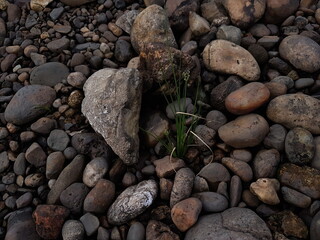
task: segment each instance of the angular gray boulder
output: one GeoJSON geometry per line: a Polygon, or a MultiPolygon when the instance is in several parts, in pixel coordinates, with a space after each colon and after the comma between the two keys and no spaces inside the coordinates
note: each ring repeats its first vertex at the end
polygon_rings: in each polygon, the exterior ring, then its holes
{"type": "Polygon", "coordinates": [[[137,163],[139,155],[139,139],[138,135],[139,127],[139,119],[142,91],[142,82],[138,70],[134,69],[110,69],[106,68],[96,72],[85,82],[84,89],[85,97],[82,103],[82,111],[95,131],[101,134],[107,143],[122,160],[126,164],[131,165],[137,163]]]}

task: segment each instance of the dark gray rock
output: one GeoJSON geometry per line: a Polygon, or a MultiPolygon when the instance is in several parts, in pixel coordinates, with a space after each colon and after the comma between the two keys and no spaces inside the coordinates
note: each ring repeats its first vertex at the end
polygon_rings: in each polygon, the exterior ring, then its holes
{"type": "Polygon", "coordinates": [[[301,128],[298,127],[298,128],[291,129],[286,136],[285,143],[285,150],[288,160],[292,163],[294,163],[300,165],[308,164],[313,158],[315,150],[314,142],[313,137],[311,133],[305,129],[301,128]]]}
{"type": "Polygon", "coordinates": [[[89,121],[92,127],[105,138],[106,141],[117,155],[127,164],[135,164],[138,160],[139,140],[138,136],[139,126],[139,118],[142,89],[142,82],[137,69],[102,69],[92,75],[86,82],[84,86],[85,97],[82,103],[82,111],[89,121]]]}
{"type": "Polygon", "coordinates": [[[238,206],[239,203],[241,199],[242,193],[242,183],[240,177],[236,175],[233,175],[230,182],[230,207],[234,207],[238,206]]]}
{"type": "Polygon", "coordinates": [[[134,21],[140,12],[139,10],[130,10],[132,11],[127,11],[116,20],[115,24],[127,33],[129,34],[131,33],[131,29],[134,22],[134,21]]]}
{"type": "Polygon", "coordinates": [[[5,151],[1,153],[0,154],[0,173],[4,172],[9,166],[9,161],[8,156],[6,151],[5,151]]]}
{"type": "Polygon", "coordinates": [[[202,209],[206,212],[213,213],[217,212],[221,212],[228,208],[228,200],[222,195],[218,193],[214,192],[203,192],[199,193],[193,194],[193,197],[195,197],[199,199],[201,201],[202,205],[202,209]]]}
{"type": "Polygon", "coordinates": [[[52,9],[52,10],[49,15],[52,20],[54,21],[58,19],[64,11],[64,8],[63,7],[60,7],[56,8],[52,9]]]}
{"type": "Polygon", "coordinates": [[[231,208],[221,213],[217,213],[203,216],[199,218],[198,222],[188,231],[185,237],[185,240],[209,240],[213,239],[218,240],[232,239],[251,240],[272,240],[272,236],[270,231],[265,222],[255,213],[251,210],[246,208],[231,208]]]}
{"type": "Polygon", "coordinates": [[[64,224],[62,230],[62,234],[63,240],[83,240],[85,235],[85,231],[83,225],[80,221],[76,220],[67,220],[64,224]]]}
{"type": "Polygon", "coordinates": [[[40,240],[40,236],[38,235],[36,231],[35,224],[32,217],[32,209],[30,208],[23,208],[25,209],[18,210],[13,212],[10,216],[8,220],[7,231],[6,235],[5,240],[18,240],[22,239],[27,240],[40,240]]]}
{"type": "Polygon", "coordinates": [[[25,153],[20,153],[17,157],[14,163],[14,165],[13,169],[16,175],[25,175],[26,168],[26,164],[25,153]]]}
{"type": "Polygon", "coordinates": [[[11,100],[7,107],[5,111],[5,117],[6,121],[18,125],[22,125],[34,120],[48,111],[56,97],[56,92],[51,88],[47,86],[35,85],[30,85],[22,88],[17,92],[11,100]]]}
{"type": "Polygon", "coordinates": [[[26,151],[25,156],[26,160],[31,164],[37,167],[40,167],[45,165],[46,163],[46,158],[47,158],[46,154],[38,143],[34,142],[26,151]]]}
{"type": "Polygon", "coordinates": [[[28,192],[24,194],[17,199],[16,202],[17,209],[25,207],[29,205],[29,203],[30,205],[33,199],[33,196],[31,192],[28,192]]]}
{"type": "Polygon", "coordinates": [[[31,130],[37,133],[44,134],[48,134],[55,128],[57,124],[55,120],[45,117],[43,117],[41,118],[32,124],[31,125],[31,130]]]}
{"type": "Polygon", "coordinates": [[[109,223],[115,225],[120,225],[126,223],[140,214],[146,210],[153,202],[157,196],[158,188],[157,183],[153,180],[147,180],[141,182],[137,185],[129,187],[121,193],[109,209],[107,215],[109,223]]]}
{"type": "Polygon", "coordinates": [[[230,174],[228,171],[222,164],[218,163],[210,163],[201,169],[198,175],[201,177],[203,177],[208,182],[209,186],[215,189],[217,188],[219,183],[222,182],[229,182],[231,177],[230,178],[230,174]]]}
{"type": "Polygon", "coordinates": [[[127,240],[144,240],[145,238],[145,228],[142,223],[139,222],[135,222],[130,226],[127,237],[127,240]]]}
{"type": "Polygon", "coordinates": [[[64,50],[68,49],[70,44],[70,40],[67,38],[63,38],[55,40],[54,40],[48,43],[47,46],[49,49],[50,50],[55,53],[59,53],[63,51],[64,50]]]}
{"type": "Polygon", "coordinates": [[[47,140],[48,148],[49,146],[52,150],[59,151],[63,151],[68,145],[70,141],[68,134],[64,131],[59,129],[52,130],[47,140]]]}
{"type": "Polygon", "coordinates": [[[47,157],[46,164],[46,175],[47,179],[55,179],[58,177],[60,173],[63,169],[65,161],[65,158],[62,152],[52,152],[54,153],[49,153],[51,154],[47,157]]]}
{"type": "Polygon", "coordinates": [[[118,60],[120,62],[128,62],[133,56],[133,51],[132,47],[130,43],[124,40],[120,39],[116,41],[115,46],[114,55],[117,61],[118,60]]]}
{"type": "Polygon", "coordinates": [[[90,213],[87,213],[81,217],[80,220],[82,223],[84,227],[85,231],[88,237],[92,235],[98,230],[99,224],[99,219],[94,215],[90,213]]]}
{"type": "Polygon", "coordinates": [[[61,192],[60,199],[61,203],[70,210],[73,214],[77,214],[81,213],[84,200],[89,191],[88,187],[85,184],[81,183],[73,183],[63,191],[61,192]]]}
{"type": "Polygon", "coordinates": [[[320,210],[313,218],[311,222],[310,231],[310,240],[316,240],[320,239],[320,210]]]}
{"type": "Polygon", "coordinates": [[[109,240],[110,238],[110,232],[106,229],[103,227],[99,227],[98,229],[97,240],[109,240]]]}
{"type": "Polygon", "coordinates": [[[310,206],[311,202],[311,198],[297,191],[287,187],[283,186],[281,189],[281,192],[284,200],[290,204],[300,208],[306,208],[310,206]]]}
{"type": "Polygon", "coordinates": [[[50,86],[52,87],[59,83],[63,82],[62,81],[67,79],[69,72],[69,71],[68,67],[61,63],[57,62],[50,62],[43,64],[33,69],[30,76],[30,83],[33,85],[37,85],[35,84],[42,85],[50,86]]]}
{"type": "Polygon", "coordinates": [[[47,204],[53,204],[57,203],[60,197],[61,192],[64,190],[73,183],[81,179],[82,174],[84,167],[85,161],[84,156],[80,155],[77,155],[72,161],[70,164],[65,167],[61,173],[48,194],[47,200],[47,204]]]}
{"type": "Polygon", "coordinates": [[[254,159],[253,164],[253,169],[254,175],[256,179],[261,178],[274,178],[276,174],[277,168],[280,162],[280,153],[275,149],[271,149],[269,150],[262,150],[258,152],[254,159]]]}

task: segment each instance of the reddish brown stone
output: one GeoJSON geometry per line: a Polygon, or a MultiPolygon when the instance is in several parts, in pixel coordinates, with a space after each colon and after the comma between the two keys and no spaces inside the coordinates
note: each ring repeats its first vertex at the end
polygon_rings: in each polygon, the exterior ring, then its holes
{"type": "Polygon", "coordinates": [[[241,114],[245,114],[249,113],[258,108],[268,101],[270,96],[270,93],[268,89],[264,84],[257,82],[251,82],[253,83],[249,83],[228,95],[225,101],[225,105],[228,111],[234,114],[240,115],[241,114]]]}
{"type": "Polygon", "coordinates": [[[59,237],[63,224],[65,220],[68,216],[70,212],[68,209],[62,206],[54,205],[38,205],[36,209],[33,213],[33,217],[36,225],[36,230],[37,232],[42,238],[47,239],[56,239],[59,237]]]}
{"type": "Polygon", "coordinates": [[[165,156],[164,158],[154,161],[153,163],[156,167],[156,172],[158,177],[160,178],[164,178],[172,176],[174,173],[183,167],[185,167],[185,164],[183,160],[178,158],[170,158],[170,156],[165,156]]]}
{"type": "Polygon", "coordinates": [[[197,221],[202,208],[202,204],[200,200],[192,197],[184,200],[180,202],[175,205],[174,206],[171,211],[171,216],[174,223],[180,231],[184,232],[194,225],[197,221]]]}

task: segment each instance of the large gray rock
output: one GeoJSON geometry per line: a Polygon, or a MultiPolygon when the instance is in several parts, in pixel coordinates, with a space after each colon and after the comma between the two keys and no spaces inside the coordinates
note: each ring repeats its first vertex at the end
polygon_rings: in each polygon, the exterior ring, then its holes
{"type": "Polygon", "coordinates": [[[157,183],[153,180],[147,180],[141,182],[137,185],[132,186],[127,188],[126,190],[122,192],[111,206],[108,211],[108,220],[110,224],[119,225],[126,223],[140,214],[146,210],[153,202],[157,196],[158,188],[157,183]]]}
{"type": "Polygon", "coordinates": [[[157,5],[151,5],[141,12],[136,18],[132,26],[131,33],[131,42],[134,49],[139,53],[141,49],[145,44],[153,42],[162,43],[166,44],[172,47],[178,47],[176,42],[172,31],[170,27],[170,24],[165,11],[163,8],[157,5]]]}
{"type": "Polygon", "coordinates": [[[313,134],[320,134],[320,101],[317,99],[310,96],[303,94],[300,93],[296,94],[288,94],[279,96],[270,101],[266,113],[268,118],[274,122],[281,124],[287,128],[292,129],[296,127],[300,127],[304,128],[309,131],[313,134]]]}
{"type": "Polygon", "coordinates": [[[22,125],[34,120],[48,111],[56,97],[56,92],[51,88],[47,86],[35,85],[30,85],[22,88],[17,92],[11,100],[6,109],[4,114],[6,121],[18,125],[22,125]]]}
{"type": "Polygon", "coordinates": [[[139,139],[138,135],[139,127],[139,119],[142,89],[142,82],[137,69],[102,69],[91,76],[86,82],[84,86],[85,97],[82,103],[82,111],[96,132],[100,133],[116,154],[127,164],[134,164],[138,161],[139,149],[139,139]]]}
{"type": "Polygon", "coordinates": [[[69,70],[68,67],[61,63],[57,62],[50,62],[41,65],[33,69],[30,76],[30,83],[34,85],[38,84],[39,85],[45,85],[53,87],[54,86],[58,83],[62,82],[62,80],[66,80],[69,74],[69,70]]]}
{"type": "Polygon", "coordinates": [[[207,215],[200,217],[196,225],[195,225],[188,231],[186,235],[185,240],[209,240],[213,239],[218,240],[232,239],[251,240],[271,240],[272,236],[270,231],[265,222],[255,213],[251,210],[246,208],[230,208],[223,212],[207,215]]]}

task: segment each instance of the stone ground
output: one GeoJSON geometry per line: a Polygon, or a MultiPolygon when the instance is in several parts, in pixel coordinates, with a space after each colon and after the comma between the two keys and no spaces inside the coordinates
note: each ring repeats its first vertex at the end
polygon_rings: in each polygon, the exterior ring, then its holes
{"type": "MultiPolygon", "coordinates": [[[[320,1],[314,0],[139,0],[0,0],[0,239],[13,240],[61,239],[68,240],[96,239],[101,240],[150,240],[301,239],[320,240],[320,5],[320,1]],[[180,158],[172,157],[164,145],[167,138],[176,139],[176,111],[198,115],[198,120],[191,130],[198,135],[180,158]],[[174,76],[188,87],[186,96],[182,96],[180,103],[171,98],[167,103],[163,97],[175,91],[174,76]]],[[[194,117],[188,116],[185,123],[186,131],[192,123],[194,117]]]]}

